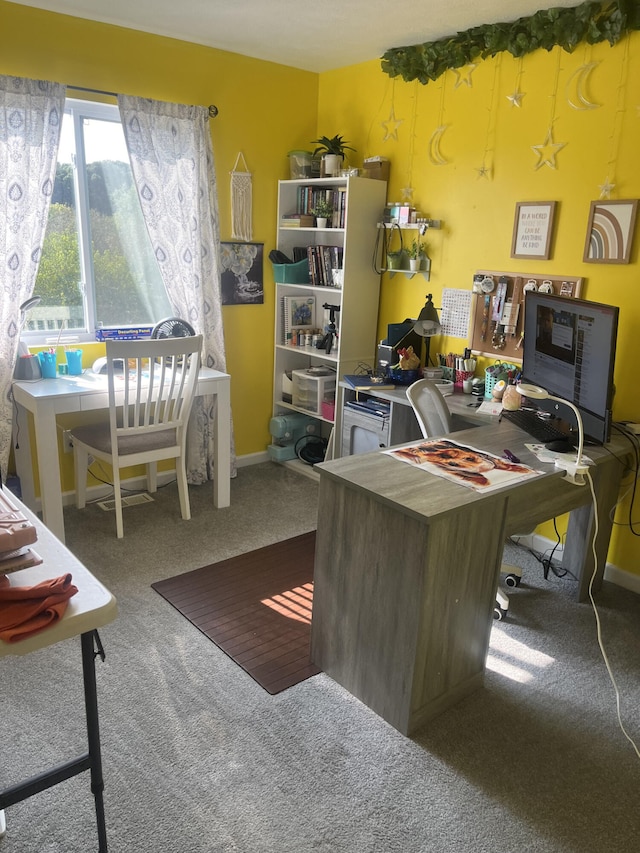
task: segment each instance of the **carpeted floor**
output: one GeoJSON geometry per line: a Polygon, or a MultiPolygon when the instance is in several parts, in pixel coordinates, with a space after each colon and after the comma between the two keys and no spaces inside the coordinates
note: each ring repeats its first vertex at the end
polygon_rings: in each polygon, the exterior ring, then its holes
{"type": "Polygon", "coordinates": [[[309,660],[315,533],[310,532],[202,568],[153,583],[152,587],[271,694],[275,694],[321,672],[309,660]]]}
{"type": "MultiPolygon", "coordinates": [[[[233,483],[230,508],[212,511],[210,486],[191,488],[192,521],[181,521],[175,487],[160,490],[155,503],[125,509],[125,539],[116,540],[113,516],[92,505],[86,511],[64,510],[68,545],[118,598],[119,618],[100,632],[107,658],[96,664],[104,764],[106,819],[110,853],[495,853],[626,853],[637,848],[640,831],[639,795],[640,761],[618,727],[614,692],[599,650],[592,607],[575,602],[575,582],[569,577],[544,580],[541,566],[522,549],[509,549],[506,560],[523,566],[523,584],[512,593],[509,620],[493,624],[485,686],[407,739],[323,673],[271,696],[152,589],[150,583],[314,530],[317,522],[317,485],[276,465],[264,464],[241,469],[233,483]]],[[[0,787],[86,749],[79,643],[69,641],[25,658],[4,659],[0,666],[0,787]]],[[[95,853],[95,818],[86,774],[7,809],[8,833],[0,843],[0,853],[95,853]]],[[[622,717],[630,734],[640,741],[640,596],[606,582],[598,597],[603,639],[620,691],[622,717]]]]}

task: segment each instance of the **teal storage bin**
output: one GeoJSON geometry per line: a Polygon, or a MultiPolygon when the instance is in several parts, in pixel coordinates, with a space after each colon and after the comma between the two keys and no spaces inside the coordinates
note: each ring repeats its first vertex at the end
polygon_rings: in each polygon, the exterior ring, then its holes
{"type": "Polygon", "coordinates": [[[310,272],[308,259],[304,259],[296,263],[288,264],[273,264],[274,278],[277,283],[294,284],[310,284],[310,272]]]}

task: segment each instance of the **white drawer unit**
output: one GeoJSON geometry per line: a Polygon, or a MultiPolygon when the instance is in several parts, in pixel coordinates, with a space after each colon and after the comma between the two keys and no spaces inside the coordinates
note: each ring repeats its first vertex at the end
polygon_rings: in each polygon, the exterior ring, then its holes
{"type": "Polygon", "coordinates": [[[317,415],[322,415],[322,403],[330,403],[335,400],[336,378],[335,371],[327,369],[325,373],[322,368],[312,368],[305,370],[292,370],[292,377],[293,388],[292,393],[292,401],[295,408],[317,415]]]}

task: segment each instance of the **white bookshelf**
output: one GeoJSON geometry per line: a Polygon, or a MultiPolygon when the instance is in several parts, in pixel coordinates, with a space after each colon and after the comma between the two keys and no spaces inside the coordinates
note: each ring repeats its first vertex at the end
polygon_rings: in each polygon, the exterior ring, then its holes
{"type": "MultiPolygon", "coordinates": [[[[282,400],[283,376],[287,372],[325,366],[335,371],[337,384],[344,374],[356,372],[359,364],[375,365],[377,321],[379,303],[380,273],[375,271],[373,261],[378,223],[386,201],[386,182],[362,177],[280,180],[278,188],[277,248],[292,259],[294,247],[315,246],[336,246],[342,248],[343,288],[283,283],[276,274],[275,290],[273,411],[274,417],[294,410],[314,418],[322,435],[329,438],[335,420],[298,407],[282,400]],[[315,296],[315,326],[323,332],[329,313],[324,304],[336,306],[337,339],[330,353],[312,346],[293,346],[284,342],[282,302],[285,296],[315,296]],[[312,227],[281,227],[282,218],[297,211],[299,187],[334,189],[342,188],[345,193],[344,227],[330,227],[323,229],[312,227]]],[[[312,470],[309,465],[297,462],[304,468],[312,470]]],[[[337,407],[334,415],[339,419],[337,407]]]]}

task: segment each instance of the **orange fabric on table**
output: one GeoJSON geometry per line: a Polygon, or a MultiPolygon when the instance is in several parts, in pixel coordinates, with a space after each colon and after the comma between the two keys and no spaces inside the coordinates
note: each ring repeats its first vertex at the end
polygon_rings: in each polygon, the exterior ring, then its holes
{"type": "Polygon", "coordinates": [[[61,619],[66,610],[69,599],[79,591],[72,581],[72,575],[68,573],[57,578],[46,580],[32,586],[11,586],[8,576],[0,575],[0,639],[6,642],[16,642],[41,631],[61,619]]]}

